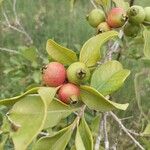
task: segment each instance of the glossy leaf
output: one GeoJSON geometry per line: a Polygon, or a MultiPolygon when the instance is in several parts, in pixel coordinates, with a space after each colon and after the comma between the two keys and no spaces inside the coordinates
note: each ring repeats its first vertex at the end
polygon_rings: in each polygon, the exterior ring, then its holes
{"type": "Polygon", "coordinates": [[[44,128],[53,127],[57,125],[60,121],[61,119],[65,118],[72,113],[72,112],[77,110],[79,108],[72,108],[68,105],[67,105],[56,99],[54,99],[48,107],[47,114],[47,118],[45,122],[44,128]]]}
{"type": "MultiPolygon", "coordinates": [[[[82,138],[83,143],[82,144],[82,147],[84,143],[85,150],[93,150],[93,140],[92,135],[87,123],[86,122],[84,118],[82,118],[79,126],[80,139],[80,143],[82,138]]],[[[76,149],[78,147],[76,144],[76,149]]]]}
{"type": "Polygon", "coordinates": [[[42,100],[39,96],[31,95],[30,96],[26,96],[22,97],[20,101],[17,102],[9,112],[9,118],[13,124],[17,127],[18,127],[17,131],[12,134],[12,138],[14,143],[15,150],[25,150],[27,147],[38,134],[43,128],[46,118],[46,112],[47,108],[46,106],[46,102],[42,100]]]}
{"type": "Polygon", "coordinates": [[[141,134],[144,136],[150,136],[150,123],[148,124],[147,125],[143,133],[141,134]]]}
{"type": "Polygon", "coordinates": [[[144,54],[146,58],[150,59],[150,31],[146,29],[143,31],[144,41],[144,54]]]}
{"type": "Polygon", "coordinates": [[[78,128],[77,128],[75,140],[75,144],[76,150],[86,150],[86,149],[83,142],[78,128]]]}
{"type": "Polygon", "coordinates": [[[37,93],[37,92],[39,88],[40,87],[37,87],[33,88],[18,96],[17,96],[10,98],[0,100],[0,105],[11,106],[13,105],[20,100],[21,100],[21,98],[28,94],[32,94],[37,93]]]}
{"type": "Polygon", "coordinates": [[[62,46],[58,44],[54,41],[50,39],[47,41],[46,48],[46,49],[48,53],[54,60],[59,62],[63,64],[69,65],[78,60],[75,52],[67,48],[63,47],[62,46]]]}
{"type": "Polygon", "coordinates": [[[92,109],[100,111],[109,111],[115,109],[126,110],[128,106],[128,102],[127,104],[119,104],[106,99],[106,98],[95,89],[89,86],[81,86],[80,89],[81,95],[80,93],[82,101],[91,109],[92,109]]]}
{"type": "Polygon", "coordinates": [[[119,89],[123,84],[125,80],[128,76],[130,73],[130,71],[123,68],[120,62],[116,61],[110,61],[104,64],[103,64],[96,69],[93,74],[91,80],[91,86],[93,87],[98,91],[105,96],[110,94],[119,89]]]}
{"type": "Polygon", "coordinates": [[[72,132],[73,130],[72,131],[72,126],[68,126],[70,127],[65,128],[58,132],[53,136],[49,137],[51,136],[44,137],[38,140],[33,149],[34,150],[65,150],[65,148],[69,141],[71,137],[72,132]]]}
{"type": "Polygon", "coordinates": [[[47,104],[47,106],[50,104],[54,97],[58,89],[59,88],[47,87],[40,87],[38,91],[38,92],[41,97],[47,104]]]}
{"type": "Polygon", "coordinates": [[[103,44],[112,38],[117,36],[119,34],[115,31],[110,31],[103,33],[95,36],[91,38],[85,43],[81,49],[80,53],[80,57],[79,60],[87,65],[88,67],[93,66],[98,62],[96,61],[99,61],[101,57],[100,49],[103,44]]]}

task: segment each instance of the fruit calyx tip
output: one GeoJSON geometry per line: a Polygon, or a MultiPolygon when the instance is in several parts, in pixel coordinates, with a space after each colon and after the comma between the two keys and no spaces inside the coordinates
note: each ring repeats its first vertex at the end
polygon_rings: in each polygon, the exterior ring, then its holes
{"type": "Polygon", "coordinates": [[[85,70],[81,68],[82,69],[78,69],[76,73],[78,78],[81,79],[83,79],[86,75],[86,71],[85,70]]]}

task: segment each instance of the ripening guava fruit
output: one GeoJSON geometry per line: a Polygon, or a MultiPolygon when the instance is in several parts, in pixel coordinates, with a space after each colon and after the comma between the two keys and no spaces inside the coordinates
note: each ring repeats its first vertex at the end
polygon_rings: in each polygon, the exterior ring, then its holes
{"type": "Polygon", "coordinates": [[[115,7],[117,8],[112,8],[108,13],[107,18],[107,22],[109,26],[113,28],[117,28],[123,26],[126,20],[126,13],[124,9],[119,7],[115,7]]]}
{"type": "Polygon", "coordinates": [[[93,9],[89,14],[87,17],[87,19],[90,25],[95,28],[102,22],[105,21],[105,16],[104,12],[100,9],[93,9]]]}
{"type": "Polygon", "coordinates": [[[65,68],[61,63],[57,62],[52,62],[50,63],[43,68],[42,72],[43,74],[42,73],[42,77],[44,84],[46,84],[48,86],[55,87],[59,86],[64,83],[64,82],[66,79],[66,70],[65,68]]]}
{"type": "Polygon", "coordinates": [[[80,91],[79,87],[78,87],[75,85],[71,83],[66,83],[68,84],[65,84],[59,89],[58,94],[58,98],[63,102],[68,104],[71,103],[76,103],[79,99],[80,91]]]}
{"type": "Polygon", "coordinates": [[[108,22],[103,22],[99,24],[97,28],[97,32],[98,34],[101,33],[106,32],[110,30],[111,30],[111,29],[107,23],[108,22]]]}
{"type": "Polygon", "coordinates": [[[128,9],[127,13],[128,15],[129,22],[136,24],[139,24],[143,22],[145,18],[145,12],[143,8],[143,7],[136,5],[132,6],[128,9]]]}
{"type": "Polygon", "coordinates": [[[144,8],[145,14],[145,20],[144,21],[150,22],[150,7],[146,7],[144,8]]]}
{"type": "Polygon", "coordinates": [[[67,77],[69,82],[76,84],[81,84],[85,83],[89,80],[90,76],[90,71],[89,69],[84,63],[80,62],[76,62],[72,64],[68,67],[67,72],[67,77]]]}
{"type": "Polygon", "coordinates": [[[140,25],[133,24],[129,22],[127,22],[123,29],[123,31],[126,36],[133,37],[137,36],[137,35],[140,31],[140,25]]]}

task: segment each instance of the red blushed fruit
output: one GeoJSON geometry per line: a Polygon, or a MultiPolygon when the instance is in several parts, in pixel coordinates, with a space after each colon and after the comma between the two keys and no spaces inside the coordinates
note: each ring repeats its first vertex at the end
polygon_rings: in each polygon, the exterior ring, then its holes
{"type": "Polygon", "coordinates": [[[68,84],[65,84],[59,89],[58,94],[58,98],[63,102],[69,104],[70,103],[74,103],[78,101],[78,98],[80,94],[80,90],[79,87],[78,87],[75,85],[70,83],[66,83],[68,84]]]}
{"type": "Polygon", "coordinates": [[[52,62],[50,63],[43,68],[43,76],[42,74],[43,82],[48,86],[55,87],[59,86],[65,82],[66,76],[66,70],[64,66],[60,63],[56,62],[52,62]]]}
{"type": "Polygon", "coordinates": [[[108,14],[107,18],[107,22],[109,26],[113,28],[117,28],[123,26],[124,22],[125,24],[126,18],[126,13],[123,8],[115,7],[117,8],[112,8],[108,14]]]}

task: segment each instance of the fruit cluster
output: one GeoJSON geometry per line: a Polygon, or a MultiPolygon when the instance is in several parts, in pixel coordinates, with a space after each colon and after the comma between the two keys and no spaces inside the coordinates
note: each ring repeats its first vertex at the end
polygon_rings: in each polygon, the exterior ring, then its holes
{"type": "Polygon", "coordinates": [[[78,101],[80,93],[79,85],[82,84],[86,83],[89,80],[90,76],[90,71],[83,62],[76,62],[72,64],[66,69],[63,64],[62,64],[58,62],[52,62],[43,67],[42,72],[42,77],[43,81],[46,86],[55,87],[60,87],[58,91],[58,98],[63,102],[68,104],[70,103],[74,103],[78,101]]]}
{"type": "Polygon", "coordinates": [[[119,7],[112,8],[106,15],[103,10],[99,9],[94,9],[87,15],[87,19],[90,25],[95,28],[97,29],[97,34],[111,30],[112,28],[116,28],[123,27],[124,35],[133,37],[139,32],[140,28],[140,23],[141,25],[144,21],[146,22],[150,22],[150,7],[148,7],[144,8],[140,6],[134,5],[135,6],[131,6],[126,12],[123,8],[119,7]]]}

